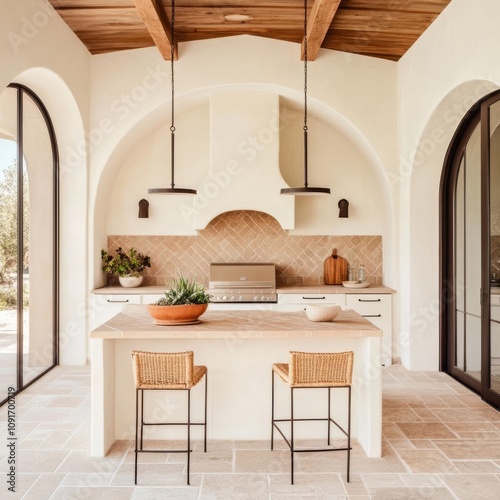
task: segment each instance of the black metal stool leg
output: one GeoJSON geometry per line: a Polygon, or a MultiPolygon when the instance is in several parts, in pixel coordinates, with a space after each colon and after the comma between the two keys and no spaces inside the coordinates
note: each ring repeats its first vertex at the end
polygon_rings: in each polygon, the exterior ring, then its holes
{"type": "Polygon", "coordinates": [[[140,450],[143,450],[143,438],[144,418],[144,390],[141,390],[141,401],[140,408],[141,406],[140,419],[140,450]]]}
{"type": "Polygon", "coordinates": [[[332,388],[328,387],[328,438],[327,443],[329,447],[330,445],[330,437],[331,431],[330,433],[331,427],[331,389],[332,388]]]}
{"type": "Polygon", "coordinates": [[[139,425],[138,418],[138,394],[139,390],[137,388],[136,390],[135,401],[136,405],[135,418],[135,448],[134,453],[135,457],[134,474],[134,481],[135,485],[137,485],[137,481],[138,447],[138,423],[139,425]]]}
{"type": "Polygon", "coordinates": [[[351,388],[349,385],[348,390],[348,417],[347,448],[347,482],[350,482],[350,456],[351,444],[350,440],[351,430],[351,388]]]}
{"type": "Polygon", "coordinates": [[[208,451],[207,450],[207,377],[208,375],[206,371],[205,376],[205,398],[204,419],[204,452],[208,451]]]}
{"type": "Polygon", "coordinates": [[[274,438],[274,394],[275,396],[274,389],[275,391],[274,384],[274,370],[272,370],[272,410],[271,429],[271,450],[273,450],[274,438]]]}
{"type": "Polygon", "coordinates": [[[291,426],[291,442],[290,440],[291,445],[290,450],[291,448],[291,483],[293,486],[294,482],[294,410],[294,400],[293,398],[294,390],[292,386],[291,391],[291,418],[290,422],[291,426]]]}
{"type": "Polygon", "coordinates": [[[190,417],[190,395],[191,391],[189,389],[187,390],[188,396],[188,414],[187,435],[187,485],[190,485],[190,454],[191,450],[190,445],[190,428],[191,424],[190,417]]]}

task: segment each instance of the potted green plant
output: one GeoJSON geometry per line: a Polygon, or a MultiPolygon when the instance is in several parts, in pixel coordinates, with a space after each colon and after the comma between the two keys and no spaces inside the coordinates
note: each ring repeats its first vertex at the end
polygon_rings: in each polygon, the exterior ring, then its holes
{"type": "Polygon", "coordinates": [[[171,280],[169,290],[165,291],[165,297],[163,297],[156,302],[148,305],[148,310],[151,316],[155,319],[157,324],[170,325],[193,324],[199,322],[199,318],[206,310],[210,301],[210,296],[206,291],[204,286],[197,283],[195,279],[188,279],[181,276],[171,280]]]}
{"type": "Polygon", "coordinates": [[[106,250],[101,250],[102,270],[107,273],[118,276],[121,285],[125,287],[135,287],[140,286],[143,278],[140,273],[146,268],[151,268],[150,257],[139,252],[132,247],[128,252],[123,251],[122,247],[118,247],[114,256],[109,254],[106,250]]]}

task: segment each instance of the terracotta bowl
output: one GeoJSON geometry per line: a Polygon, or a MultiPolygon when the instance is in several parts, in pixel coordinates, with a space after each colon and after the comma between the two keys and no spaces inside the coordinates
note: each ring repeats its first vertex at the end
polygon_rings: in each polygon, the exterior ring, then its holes
{"type": "Polygon", "coordinates": [[[149,314],[154,318],[157,324],[166,325],[171,325],[194,324],[199,322],[199,318],[206,310],[209,304],[174,305],[176,306],[160,306],[151,304],[147,306],[149,314]]]}
{"type": "Polygon", "coordinates": [[[309,319],[313,321],[333,321],[337,315],[341,312],[342,309],[340,305],[336,305],[334,304],[330,305],[322,304],[316,304],[312,305],[306,305],[306,314],[309,319]]]}

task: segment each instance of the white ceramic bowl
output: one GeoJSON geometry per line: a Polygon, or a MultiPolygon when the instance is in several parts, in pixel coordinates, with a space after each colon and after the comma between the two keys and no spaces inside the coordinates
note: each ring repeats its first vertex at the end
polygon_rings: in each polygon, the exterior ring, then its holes
{"type": "Polygon", "coordinates": [[[332,305],[322,304],[312,304],[306,306],[306,314],[309,319],[313,321],[332,321],[339,314],[342,309],[340,305],[330,304],[332,305]]]}

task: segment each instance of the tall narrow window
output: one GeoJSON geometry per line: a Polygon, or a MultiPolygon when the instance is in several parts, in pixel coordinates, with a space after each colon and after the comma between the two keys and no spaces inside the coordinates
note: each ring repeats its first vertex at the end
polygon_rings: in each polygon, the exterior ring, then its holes
{"type": "Polygon", "coordinates": [[[44,106],[35,94],[24,86],[13,84],[0,93],[0,392],[0,404],[5,402],[8,393],[20,391],[56,365],[58,361],[58,275],[57,271],[58,225],[58,200],[57,149],[51,121],[44,106]]]}

